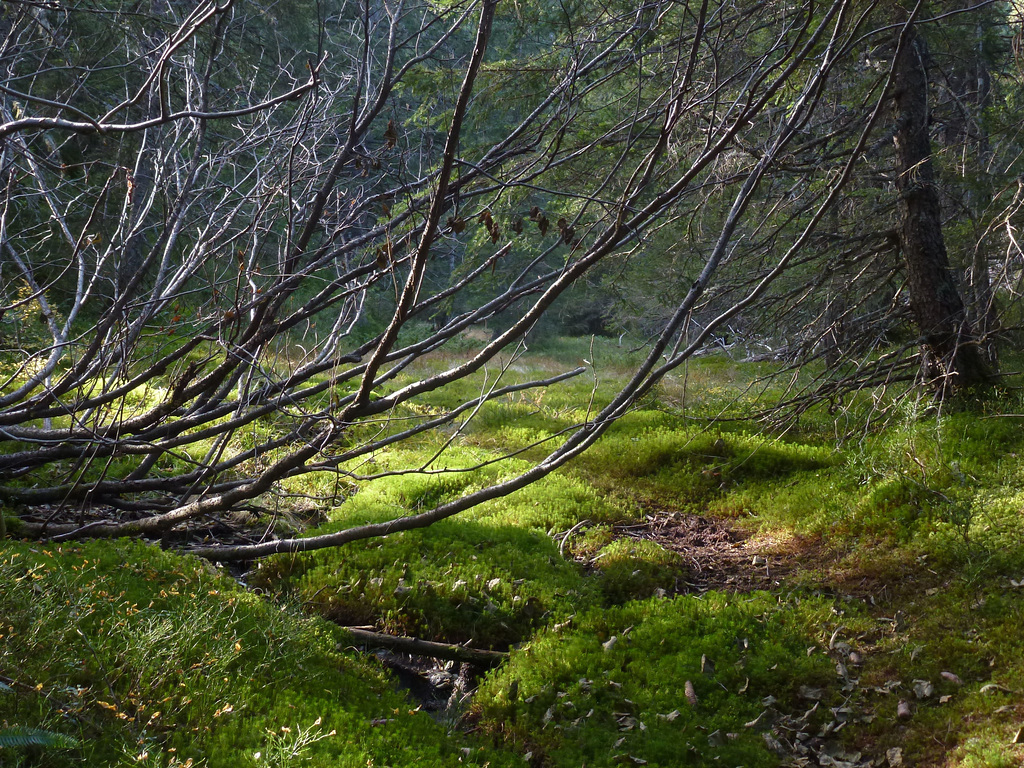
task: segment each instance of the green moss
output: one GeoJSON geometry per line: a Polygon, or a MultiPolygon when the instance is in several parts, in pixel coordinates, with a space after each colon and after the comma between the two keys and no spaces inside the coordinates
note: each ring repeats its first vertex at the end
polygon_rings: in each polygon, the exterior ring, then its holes
{"type": "Polygon", "coordinates": [[[464,520],[439,522],[427,530],[401,533],[378,540],[353,543],[340,550],[326,550],[300,557],[283,556],[266,562],[252,580],[268,589],[281,590],[306,604],[309,609],[343,625],[376,624],[386,631],[502,649],[527,638],[539,627],[572,613],[579,606],[595,603],[595,588],[586,582],[576,565],[562,559],[554,542],[542,534],[512,526],[498,526],[464,520]]]}
{"type": "MultiPolygon", "coordinates": [[[[188,762],[212,766],[260,765],[261,756],[305,742],[300,752],[311,766],[450,765],[465,757],[432,718],[414,709],[380,672],[358,658],[334,650],[343,637],[328,624],[264,602],[204,564],[140,544],[102,542],[78,546],[49,547],[8,544],[0,555],[0,613],[3,617],[0,667],[15,678],[14,695],[0,696],[0,721],[65,734],[81,741],[76,749],[48,755],[50,766],[93,764],[177,765],[188,762]]],[[[503,764],[502,754],[476,748],[471,762],[503,764]]]]}
{"type": "Polygon", "coordinates": [[[673,591],[685,580],[686,571],[679,556],[648,540],[623,538],[614,541],[602,548],[593,561],[600,575],[600,587],[607,604],[617,604],[634,599],[650,597],[658,590],[673,591]]]}
{"type": "Polygon", "coordinates": [[[653,766],[700,765],[774,765],[777,761],[755,729],[743,727],[766,710],[762,699],[773,695],[777,709],[802,713],[807,708],[795,699],[798,686],[828,679],[832,665],[822,653],[808,655],[804,649],[820,641],[818,628],[830,607],[827,601],[806,599],[787,603],[765,594],[734,596],[710,593],[704,596],[636,602],[614,609],[577,615],[570,628],[551,629],[512,657],[507,667],[492,675],[481,688],[476,705],[486,727],[517,743],[532,745],[557,765],[611,766],[635,758],[653,766]]]}
{"type": "MultiPolygon", "coordinates": [[[[535,485],[423,530],[297,557],[274,557],[247,578],[275,600],[258,599],[203,564],[140,545],[28,546],[6,540],[0,554],[0,670],[17,670],[16,693],[0,696],[0,727],[31,727],[80,739],[78,748],[52,755],[54,766],[80,763],[265,765],[309,759],[311,765],[522,765],[525,751],[546,767],[608,765],[634,757],[656,764],[772,765],[775,759],[745,723],[760,715],[766,695],[783,711],[800,714],[808,705],[794,694],[800,684],[822,685],[838,695],[832,664],[820,651],[840,620],[865,658],[860,691],[844,692],[876,715],[873,723],[850,723],[843,731],[850,743],[905,747],[905,758],[970,766],[1014,764],[1012,697],[984,684],[1024,691],[1024,654],[1020,642],[1024,572],[1024,431],[1019,418],[989,418],[1020,406],[1013,398],[953,412],[853,397],[844,415],[817,409],[783,437],[761,434],[753,421],[708,428],[691,416],[751,408],[753,385],[766,368],[706,357],[664,383],[644,406],[613,426],[592,451],[535,485]],[[669,508],[734,519],[742,526],[807,534],[828,547],[830,559],[791,580],[780,570],[778,594],[648,599],[686,574],[678,557],[650,541],[618,538],[616,526],[669,508]],[[475,713],[494,747],[445,730],[405,700],[376,665],[337,650],[337,628],[302,612],[397,632],[493,647],[524,646],[484,684],[475,713]],[[896,698],[860,692],[895,679],[906,693],[914,679],[932,680],[950,701],[918,701],[915,717],[894,730],[896,698]],[[887,408],[900,419],[862,430],[855,442],[838,440],[860,408],[887,408]],[[942,671],[957,672],[964,686],[943,682],[942,671]],[[741,734],[735,739],[708,741],[714,732],[741,734]],[[701,672],[701,656],[715,664],[714,673],[701,672]],[[685,694],[688,679],[698,699],[694,707],[685,694]]],[[[311,510],[322,531],[424,511],[519,473],[557,439],[497,464],[498,457],[553,436],[586,416],[586,404],[605,402],[626,369],[615,342],[551,341],[551,350],[508,368],[502,382],[547,376],[581,357],[597,362],[596,372],[549,390],[519,393],[487,405],[462,430],[425,435],[378,453],[343,476],[325,471],[286,480],[283,491],[331,498],[336,508],[311,510]]],[[[482,376],[429,394],[396,412],[392,423],[356,428],[348,439],[377,436],[480,394],[482,376]]],[[[271,437],[283,426],[268,418],[239,433],[234,449],[271,437]]],[[[415,366],[438,371],[455,360],[439,352],[415,366]]],[[[111,477],[129,470],[132,462],[110,464],[111,477]]]]}

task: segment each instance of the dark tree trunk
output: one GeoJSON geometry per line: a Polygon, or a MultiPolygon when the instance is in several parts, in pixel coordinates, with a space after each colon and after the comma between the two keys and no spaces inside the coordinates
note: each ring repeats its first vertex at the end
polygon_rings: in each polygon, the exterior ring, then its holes
{"type": "Polygon", "coordinates": [[[931,156],[927,88],[926,53],[923,41],[911,26],[895,61],[894,100],[896,130],[895,135],[900,221],[900,241],[906,265],[911,309],[922,337],[923,351],[922,373],[941,395],[987,383],[991,373],[976,343],[965,313],[964,304],[950,268],[941,225],[941,212],[931,156]]]}

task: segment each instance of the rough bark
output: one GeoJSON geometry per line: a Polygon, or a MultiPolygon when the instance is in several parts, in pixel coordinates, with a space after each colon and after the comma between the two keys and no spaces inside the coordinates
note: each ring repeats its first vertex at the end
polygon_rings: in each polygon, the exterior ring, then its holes
{"type": "Polygon", "coordinates": [[[989,382],[991,373],[979,349],[966,316],[964,304],[951,270],[942,231],[941,211],[931,154],[925,45],[911,23],[907,28],[895,60],[894,81],[895,142],[897,159],[897,187],[900,219],[899,234],[906,267],[911,309],[922,338],[922,375],[941,396],[989,382]]]}

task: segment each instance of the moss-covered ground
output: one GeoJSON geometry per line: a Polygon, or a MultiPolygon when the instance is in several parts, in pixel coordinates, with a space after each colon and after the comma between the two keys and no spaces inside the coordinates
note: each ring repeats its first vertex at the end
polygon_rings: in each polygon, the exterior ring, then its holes
{"type": "MultiPolygon", "coordinates": [[[[1024,758],[1024,648],[1024,427],[1024,405],[1012,390],[941,408],[909,393],[869,393],[774,429],[750,416],[772,396],[769,366],[706,357],[670,379],[585,455],[540,483],[427,529],[259,563],[240,582],[210,565],[139,541],[57,545],[4,540],[0,549],[0,765],[404,766],[833,765],[1019,766],[1024,758]],[[509,651],[508,661],[474,680],[476,695],[442,714],[429,714],[401,689],[376,655],[358,650],[338,624],[509,651]],[[669,545],[662,533],[675,515],[707,518],[758,545],[727,561],[701,561],[703,550],[669,545]],[[760,557],[783,566],[761,577],[760,557]]],[[[606,399],[629,369],[630,355],[609,343],[568,342],[521,359],[505,376],[547,375],[586,356],[597,373],[539,392],[527,391],[486,406],[463,429],[390,447],[358,470],[380,478],[341,490],[312,533],[423,510],[521,470],[606,399]],[[453,474],[404,471],[478,464],[481,469],[453,474]]],[[[477,381],[456,384],[417,405],[427,413],[479,393],[477,381]]],[[[333,478],[310,476],[289,491],[323,491],[333,478]]]]}

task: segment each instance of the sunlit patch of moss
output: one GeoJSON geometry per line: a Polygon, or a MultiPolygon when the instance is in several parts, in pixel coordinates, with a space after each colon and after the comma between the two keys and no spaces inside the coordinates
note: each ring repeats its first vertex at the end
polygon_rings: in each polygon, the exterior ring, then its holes
{"type": "Polygon", "coordinates": [[[0,664],[14,694],[0,696],[0,720],[77,737],[77,749],[47,753],[47,765],[113,764],[237,766],[259,764],[260,756],[282,743],[303,747],[294,754],[313,766],[385,764],[450,765],[459,760],[480,764],[509,765],[512,759],[497,750],[473,747],[471,757],[463,754],[435,721],[413,708],[372,665],[335,649],[345,638],[325,622],[305,618],[288,608],[266,603],[203,563],[140,544],[102,542],[60,547],[29,546],[7,542],[0,558],[0,635],[0,664]],[[298,734],[312,732],[319,738],[298,746],[298,734]]]}
{"type": "MultiPolygon", "coordinates": [[[[594,604],[596,596],[593,586],[586,581],[575,565],[562,559],[554,542],[543,534],[511,526],[497,526],[466,520],[443,521],[425,530],[395,534],[381,539],[351,543],[341,550],[323,551],[299,557],[283,556],[269,560],[252,577],[252,583],[290,594],[313,611],[345,625],[374,624],[387,631],[503,649],[526,638],[537,628],[570,614],[580,606],[594,604]]],[[[325,533],[334,527],[329,525],[317,530],[325,533]]]]}
{"type": "Polygon", "coordinates": [[[286,493],[309,498],[308,504],[313,503],[319,508],[327,508],[340,506],[348,497],[356,493],[358,489],[358,485],[339,473],[330,471],[316,471],[283,480],[280,485],[286,493]]]}
{"type": "Polygon", "coordinates": [[[980,760],[1014,753],[1007,747],[1019,724],[1016,692],[1024,686],[1024,652],[1019,641],[1019,627],[1024,618],[1024,597],[1007,577],[970,578],[968,573],[955,569],[936,570],[924,555],[902,569],[902,582],[894,582],[896,606],[896,620],[877,633],[855,696],[875,715],[872,725],[862,727],[862,738],[870,738],[882,749],[899,746],[920,765],[984,765],[980,760]],[[900,698],[912,703],[912,715],[898,730],[893,728],[900,698]],[[872,686],[897,685],[891,694],[879,697],[872,686]]]}
{"type": "Polygon", "coordinates": [[[966,545],[972,544],[992,554],[1003,569],[1024,568],[1024,527],[1021,522],[1024,517],[1024,492],[1012,487],[978,494],[973,498],[965,520],[953,521],[957,528],[961,528],[966,545]]]}
{"type": "Polygon", "coordinates": [[[763,594],[732,596],[710,593],[703,596],[635,602],[614,609],[577,615],[570,626],[550,629],[512,657],[508,665],[490,676],[481,689],[476,702],[484,726],[505,738],[543,752],[552,764],[602,766],[645,760],[651,766],[702,765],[770,766],[778,762],[755,729],[743,727],[765,712],[764,697],[773,696],[773,709],[802,713],[808,707],[796,697],[798,686],[820,684],[832,675],[832,665],[824,654],[805,652],[819,642],[831,607],[830,601],[809,598],[788,602],[763,594]]]}
{"type": "Polygon", "coordinates": [[[960,768],[1018,768],[1024,761],[1024,746],[1011,743],[1019,729],[1011,724],[990,735],[972,737],[950,756],[949,764],[960,766],[960,768]]]}
{"type": "MultiPolygon", "coordinates": [[[[747,415],[750,411],[769,406],[783,395],[786,385],[794,383],[789,375],[781,379],[773,376],[783,367],[779,362],[761,361],[756,362],[735,360],[726,353],[708,355],[687,361],[681,368],[665,377],[658,386],[654,397],[659,403],[678,412],[685,412],[689,417],[710,418],[735,415],[747,415]]],[[[798,374],[798,379],[809,379],[813,374],[812,366],[808,366],[798,374]]]]}
{"type": "Polygon", "coordinates": [[[833,451],[820,447],[794,444],[764,436],[721,430],[709,432],[664,415],[646,413],[625,418],[610,431],[608,436],[574,464],[575,469],[600,487],[627,493],[647,502],[679,509],[692,508],[697,511],[736,488],[766,479],[777,480],[781,477],[829,466],[835,459],[833,451]]]}
{"type": "Polygon", "coordinates": [[[582,520],[589,524],[616,523],[635,518],[635,510],[616,499],[611,499],[592,484],[578,476],[566,473],[552,474],[526,489],[482,505],[470,515],[482,522],[512,525],[555,533],[567,531],[582,520]]]}
{"type": "Polygon", "coordinates": [[[823,469],[793,474],[784,485],[765,480],[738,488],[709,504],[707,511],[728,517],[755,518],[757,523],[770,527],[785,527],[802,534],[834,534],[849,530],[849,521],[857,495],[858,482],[849,478],[841,469],[823,469]]]}
{"type": "Polygon", "coordinates": [[[571,551],[576,557],[589,558],[595,557],[600,550],[615,540],[616,536],[612,527],[608,525],[594,525],[582,528],[571,542],[566,541],[571,547],[571,551]]]}
{"type": "Polygon", "coordinates": [[[358,486],[358,492],[346,498],[343,504],[331,511],[331,517],[340,522],[346,519],[359,519],[366,515],[377,517],[384,512],[399,516],[427,510],[463,495],[506,476],[515,470],[516,464],[487,465],[487,460],[495,457],[480,451],[454,447],[439,457],[433,446],[423,444],[384,451],[354,465],[351,470],[354,475],[372,476],[381,475],[375,479],[363,481],[358,486]]]}

